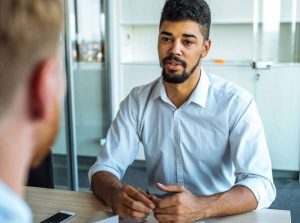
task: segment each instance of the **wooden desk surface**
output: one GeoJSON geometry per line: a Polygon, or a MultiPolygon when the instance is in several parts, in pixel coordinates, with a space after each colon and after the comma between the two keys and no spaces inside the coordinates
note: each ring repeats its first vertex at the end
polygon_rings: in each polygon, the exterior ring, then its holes
{"type": "Polygon", "coordinates": [[[93,193],[85,192],[77,192],[64,190],[50,189],[41,188],[33,187],[26,187],[26,192],[25,199],[31,208],[33,213],[35,223],[38,223],[59,211],[62,210],[74,212],[76,213],[76,217],[71,223],[79,223],[86,222],[90,218],[93,213],[100,210],[105,211],[110,209],[94,197],[93,193]]]}
{"type": "MultiPolygon", "coordinates": [[[[76,218],[71,223],[81,223],[86,222],[96,211],[109,211],[110,209],[95,198],[94,194],[87,192],[78,192],[62,190],[28,187],[26,187],[26,195],[25,199],[31,208],[34,216],[34,222],[38,223],[57,212],[61,210],[74,212],[77,214],[76,218]]],[[[208,223],[291,223],[290,211],[266,209],[261,211],[245,213],[245,214],[238,215],[220,218],[205,220],[199,222],[208,223]]],[[[156,221],[150,217],[148,222],[156,221]]]]}

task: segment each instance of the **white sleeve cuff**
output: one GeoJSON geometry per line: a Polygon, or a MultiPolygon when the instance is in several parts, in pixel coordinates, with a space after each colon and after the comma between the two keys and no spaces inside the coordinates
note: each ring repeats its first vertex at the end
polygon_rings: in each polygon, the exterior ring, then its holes
{"type": "Polygon", "coordinates": [[[90,185],[91,185],[91,181],[93,174],[95,174],[97,172],[102,171],[106,171],[111,173],[116,176],[120,181],[121,177],[119,172],[118,172],[114,169],[110,167],[102,165],[96,162],[89,170],[88,174],[89,180],[90,185]]]}
{"type": "Polygon", "coordinates": [[[269,207],[275,199],[276,195],[276,190],[273,183],[268,180],[268,179],[260,177],[255,176],[255,177],[248,176],[248,177],[236,183],[235,185],[241,185],[246,187],[252,191],[255,196],[258,203],[256,210],[264,209],[269,207]]]}

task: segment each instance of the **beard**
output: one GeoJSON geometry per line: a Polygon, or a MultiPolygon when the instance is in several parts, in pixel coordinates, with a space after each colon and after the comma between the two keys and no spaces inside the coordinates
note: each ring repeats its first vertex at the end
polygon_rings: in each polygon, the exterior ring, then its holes
{"type": "Polygon", "coordinates": [[[200,56],[197,62],[192,68],[190,72],[187,72],[186,67],[187,69],[187,63],[179,58],[178,56],[171,55],[166,57],[162,60],[162,64],[165,65],[170,61],[173,60],[177,61],[177,63],[181,64],[181,65],[184,69],[182,73],[180,74],[171,73],[167,73],[163,65],[162,76],[164,81],[168,83],[175,84],[179,84],[185,82],[194,72],[199,64],[200,61],[202,57],[200,56]]]}
{"type": "Polygon", "coordinates": [[[55,105],[53,109],[53,117],[46,124],[42,126],[38,136],[36,145],[34,149],[34,154],[31,163],[31,167],[35,167],[39,166],[39,165],[49,153],[59,131],[60,123],[60,107],[58,102],[56,107],[55,105]]]}

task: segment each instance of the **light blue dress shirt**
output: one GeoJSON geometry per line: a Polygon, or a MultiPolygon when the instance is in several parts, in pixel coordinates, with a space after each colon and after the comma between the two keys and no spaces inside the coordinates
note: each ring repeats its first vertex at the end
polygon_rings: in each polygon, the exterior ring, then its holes
{"type": "Polygon", "coordinates": [[[202,68],[200,81],[190,97],[182,106],[176,108],[167,96],[163,81],[159,78],[153,82],[144,86],[134,88],[121,104],[120,109],[108,132],[105,146],[101,149],[96,162],[90,169],[89,174],[90,179],[95,172],[102,171],[108,171],[115,175],[121,180],[128,166],[133,162],[137,155],[139,147],[139,143],[143,143],[146,162],[146,168],[148,180],[148,191],[152,194],[160,194],[155,185],[158,182],[169,185],[178,184],[182,185],[196,195],[209,195],[228,190],[235,185],[243,185],[249,188],[254,194],[258,202],[257,209],[266,208],[275,200],[276,190],[273,182],[271,164],[262,124],[253,97],[247,92],[238,86],[215,75],[208,75],[202,68]]]}
{"type": "Polygon", "coordinates": [[[28,206],[22,198],[20,197],[9,188],[0,179],[0,222],[3,223],[32,223],[32,217],[31,212],[28,206]]]}

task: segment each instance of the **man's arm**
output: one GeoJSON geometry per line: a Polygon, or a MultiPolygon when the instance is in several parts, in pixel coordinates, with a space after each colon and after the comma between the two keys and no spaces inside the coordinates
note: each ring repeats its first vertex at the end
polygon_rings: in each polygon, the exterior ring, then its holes
{"type": "Polygon", "coordinates": [[[163,191],[177,193],[172,196],[164,199],[153,198],[153,200],[156,205],[155,212],[155,218],[161,222],[173,221],[178,222],[192,222],[201,219],[230,215],[246,212],[253,210],[257,207],[257,201],[251,190],[244,186],[237,185],[233,187],[228,191],[208,196],[196,196],[182,186],[178,185],[172,185],[168,186],[160,184],[157,184],[158,188],[163,191]]]}
{"type": "Polygon", "coordinates": [[[144,219],[154,208],[154,204],[144,192],[129,185],[123,185],[119,179],[123,176],[127,168],[135,159],[139,150],[139,146],[140,138],[138,132],[138,115],[139,105],[137,101],[136,94],[137,89],[133,89],[129,95],[120,103],[120,109],[107,134],[105,146],[100,150],[95,163],[89,170],[89,177],[92,189],[97,198],[103,201],[112,208],[115,213],[122,217],[138,220],[144,219]]]}
{"type": "Polygon", "coordinates": [[[230,122],[230,130],[229,139],[230,151],[234,167],[235,167],[234,173],[236,177],[235,185],[239,185],[247,187],[252,191],[258,202],[257,210],[269,207],[276,197],[276,189],[273,182],[271,161],[265,136],[262,122],[257,110],[255,100],[251,97],[239,105],[238,108],[230,122]]]}
{"type": "Polygon", "coordinates": [[[113,211],[121,217],[128,218],[136,220],[142,220],[146,218],[151,211],[155,208],[154,204],[144,192],[137,188],[135,188],[129,185],[123,185],[119,179],[114,175],[108,172],[104,171],[100,171],[93,174],[91,184],[92,190],[96,197],[111,207],[112,207],[113,211]]]}

